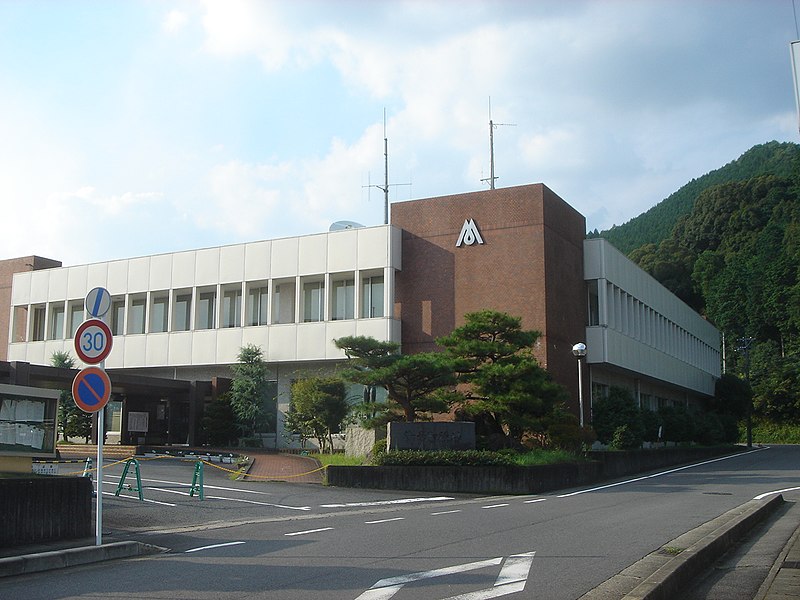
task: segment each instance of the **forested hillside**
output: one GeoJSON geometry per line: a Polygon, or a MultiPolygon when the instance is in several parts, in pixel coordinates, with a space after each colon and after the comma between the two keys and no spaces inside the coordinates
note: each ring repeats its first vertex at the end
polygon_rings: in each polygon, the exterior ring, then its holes
{"type": "MultiPolygon", "coordinates": [[[[717,326],[724,333],[728,369],[743,375],[749,369],[754,390],[757,414],[777,422],[800,424],[800,150],[796,144],[778,144],[774,142],[753,148],[738,160],[706,177],[734,167],[740,175],[755,171],[758,175],[716,185],[706,185],[693,200],[689,198],[688,185],[662,203],[689,202],[689,206],[660,243],[646,243],[628,254],[632,259],[717,326]],[[743,350],[749,343],[749,353],[743,350]]],[[[675,209],[665,206],[662,215],[677,213],[675,209]]]]}
{"type": "Polygon", "coordinates": [[[705,190],[716,185],[746,180],[763,175],[790,176],[792,167],[800,154],[800,145],[773,141],[765,144],[754,146],[737,159],[688,183],[646,212],[619,226],[614,226],[609,230],[591,233],[588,237],[603,237],[625,254],[648,243],[658,243],[670,236],[673,228],[680,218],[690,213],[699,195],[705,190]]]}

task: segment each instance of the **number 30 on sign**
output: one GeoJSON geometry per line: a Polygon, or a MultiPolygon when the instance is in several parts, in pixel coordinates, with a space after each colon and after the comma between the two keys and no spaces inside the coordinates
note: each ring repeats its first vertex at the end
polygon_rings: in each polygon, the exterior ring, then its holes
{"type": "Polygon", "coordinates": [[[81,324],[76,332],[74,340],[76,353],[81,361],[90,364],[96,364],[102,362],[107,357],[111,350],[113,337],[108,325],[99,319],[90,319],[81,324]]]}

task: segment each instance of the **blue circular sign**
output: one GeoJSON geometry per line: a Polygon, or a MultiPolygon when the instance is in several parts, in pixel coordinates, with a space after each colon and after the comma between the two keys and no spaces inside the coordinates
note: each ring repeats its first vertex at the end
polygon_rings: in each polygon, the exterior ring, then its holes
{"type": "Polygon", "coordinates": [[[106,405],[110,397],[111,391],[111,382],[106,372],[98,367],[92,366],[81,370],[75,378],[72,385],[72,394],[76,405],[85,412],[92,413],[99,411],[106,405]]]}

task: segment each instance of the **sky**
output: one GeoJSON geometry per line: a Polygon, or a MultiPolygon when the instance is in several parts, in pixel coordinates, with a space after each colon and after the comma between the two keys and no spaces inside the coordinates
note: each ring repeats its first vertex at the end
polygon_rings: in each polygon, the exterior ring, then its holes
{"type": "Polygon", "coordinates": [[[799,38],[793,0],[429,0],[425,1],[311,0],[0,0],[0,259],[37,255],[62,261],[65,266],[327,231],[332,222],[347,220],[370,226],[383,224],[384,136],[387,140],[390,202],[488,189],[490,170],[489,119],[493,122],[496,187],[543,183],[587,217],[587,230],[604,230],[638,216],[691,180],[734,160],[751,147],[771,140],[800,142],[788,43],[799,38]]]}

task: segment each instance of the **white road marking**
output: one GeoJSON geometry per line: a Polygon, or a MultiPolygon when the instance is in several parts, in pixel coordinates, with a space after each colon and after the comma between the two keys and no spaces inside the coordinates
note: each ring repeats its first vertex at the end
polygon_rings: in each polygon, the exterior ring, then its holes
{"type": "MultiPolygon", "coordinates": [[[[735,454],[700,462],[648,475],[614,483],[556,496],[559,498],[564,498],[606,489],[614,487],[628,484],[677,472],[688,469],[738,457],[746,453],[735,454]]],[[[767,448],[759,448],[747,452],[747,453],[764,449],[767,448]]]]}
{"type": "Polygon", "coordinates": [[[286,536],[294,536],[303,535],[331,530],[334,528],[332,527],[326,527],[322,528],[316,529],[289,533],[283,534],[286,536]]]}
{"type": "MultiPolygon", "coordinates": [[[[134,497],[125,495],[116,495],[115,493],[107,492],[103,492],[103,495],[139,502],[138,497],[134,497]]],[[[162,502],[149,499],[145,499],[142,501],[151,503],[165,506],[176,507],[177,505],[172,503],[162,502]]]]}
{"type": "Polygon", "coordinates": [[[752,499],[759,500],[763,499],[768,496],[781,493],[800,490],[800,487],[794,487],[778,490],[766,492],[756,496],[752,499]]]}
{"type": "MultiPolygon", "coordinates": [[[[510,556],[506,559],[496,580],[493,587],[447,598],[442,600],[486,600],[503,596],[524,590],[535,553],[531,552],[510,556]]],[[[356,598],[356,600],[389,600],[407,583],[481,569],[499,564],[504,561],[502,557],[496,558],[401,576],[382,579],[356,598]]]]}
{"type": "Polygon", "coordinates": [[[195,548],[191,549],[185,551],[185,553],[191,553],[200,551],[205,550],[217,548],[237,545],[244,544],[244,541],[238,541],[234,542],[222,543],[200,547],[195,548]]]}
{"type": "Polygon", "coordinates": [[[542,502],[546,500],[546,498],[536,498],[538,499],[534,499],[523,502],[525,503],[535,503],[542,502]]]}
{"type": "Polygon", "coordinates": [[[389,522],[396,521],[405,520],[405,518],[403,517],[394,517],[396,518],[391,518],[365,522],[365,524],[376,524],[389,522]]]}
{"type": "Polygon", "coordinates": [[[255,501],[253,500],[223,497],[205,495],[205,498],[215,499],[222,500],[252,504],[263,506],[268,506],[292,510],[308,511],[312,509],[307,506],[303,507],[299,507],[283,505],[278,504],[255,501]]]}
{"type": "Polygon", "coordinates": [[[459,513],[462,511],[459,509],[455,510],[453,510],[437,512],[431,513],[432,516],[436,516],[440,515],[449,514],[459,513]]]}
{"type": "Polygon", "coordinates": [[[501,507],[509,506],[509,504],[507,503],[500,503],[502,504],[489,505],[481,507],[483,509],[491,509],[501,507]]]}
{"type": "Polygon", "coordinates": [[[360,507],[391,505],[413,503],[433,501],[438,501],[455,500],[451,497],[428,497],[424,498],[410,498],[384,501],[364,502],[343,503],[335,504],[323,504],[319,507],[326,508],[360,507]]]}
{"type": "MultiPolygon", "coordinates": [[[[206,494],[205,498],[253,504],[264,506],[268,506],[291,510],[309,511],[312,508],[308,506],[291,506],[272,503],[260,502],[251,500],[228,497],[214,496],[210,496],[206,494]]],[[[186,496],[190,496],[191,492],[153,486],[148,486],[145,489],[186,496]]],[[[254,492],[247,490],[239,490],[235,488],[230,488],[224,487],[203,485],[204,490],[208,489],[223,490],[238,492],[239,491],[271,495],[263,492],[254,492]]],[[[161,483],[175,485],[182,487],[188,490],[192,486],[177,482],[149,479],[142,479],[143,482],[161,483]]],[[[176,506],[175,504],[161,503],[151,500],[144,499],[147,501],[172,506],[176,506]]],[[[117,485],[110,482],[109,485],[117,485]]]]}

